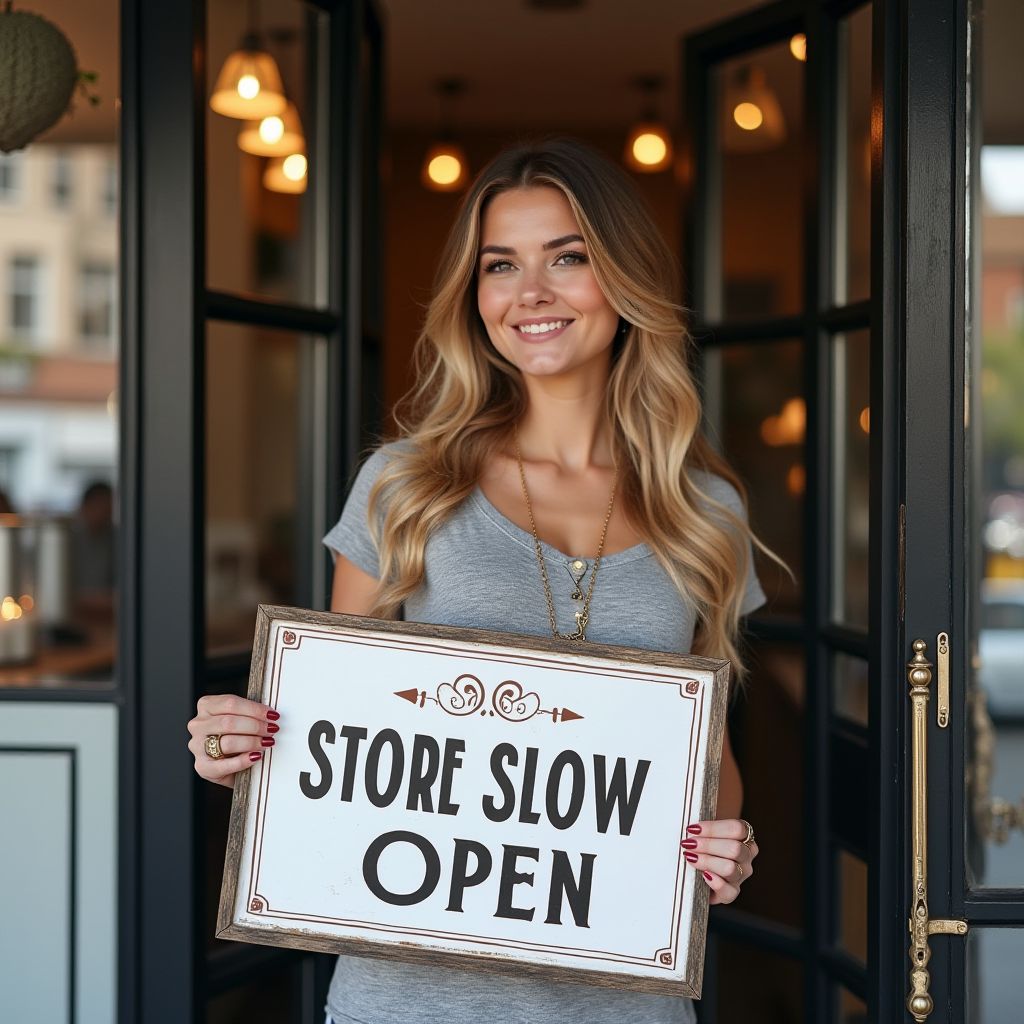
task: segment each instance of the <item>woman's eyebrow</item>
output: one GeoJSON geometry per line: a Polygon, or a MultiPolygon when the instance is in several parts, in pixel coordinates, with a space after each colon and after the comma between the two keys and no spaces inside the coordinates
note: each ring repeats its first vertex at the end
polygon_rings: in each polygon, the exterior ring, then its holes
{"type": "MultiPolygon", "coordinates": [[[[570,234],[550,241],[546,243],[542,246],[543,250],[548,251],[569,243],[575,242],[584,243],[585,241],[583,237],[577,234],[570,234]]],[[[516,255],[516,250],[510,246],[488,245],[481,248],[480,255],[491,254],[511,256],[516,255]]]]}
{"type": "Polygon", "coordinates": [[[557,248],[563,245],[574,242],[585,242],[584,238],[577,234],[571,234],[554,239],[544,244],[543,248],[545,251],[557,248]]]}
{"type": "Polygon", "coordinates": [[[516,254],[515,249],[509,246],[491,245],[482,247],[479,255],[492,254],[512,256],[516,254]]]}

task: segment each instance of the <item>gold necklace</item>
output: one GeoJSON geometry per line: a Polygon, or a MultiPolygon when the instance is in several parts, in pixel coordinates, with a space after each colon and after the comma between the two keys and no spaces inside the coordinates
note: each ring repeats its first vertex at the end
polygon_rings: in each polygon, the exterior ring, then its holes
{"type": "MultiPolygon", "coordinates": [[[[517,425],[514,431],[518,468],[534,540],[548,608],[550,627],[554,637],[573,642],[581,643],[586,641],[585,629],[588,623],[590,606],[608,528],[612,512],[618,476],[618,462],[616,458],[611,494],[588,590],[582,610],[574,613],[577,625],[575,632],[571,634],[560,634],[557,629],[553,601],[527,486],[519,442],[517,425]]],[[[575,600],[579,589],[579,581],[575,581],[576,587],[575,600]]]]}

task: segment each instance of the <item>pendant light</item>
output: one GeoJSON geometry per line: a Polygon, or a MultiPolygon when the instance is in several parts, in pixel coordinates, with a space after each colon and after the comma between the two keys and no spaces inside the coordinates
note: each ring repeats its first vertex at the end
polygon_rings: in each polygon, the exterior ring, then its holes
{"type": "Polygon", "coordinates": [[[237,139],[239,148],[248,153],[258,156],[284,156],[304,152],[305,142],[297,109],[294,103],[289,102],[283,114],[269,115],[261,120],[246,122],[237,139]]]}
{"type": "Polygon", "coordinates": [[[752,66],[743,66],[736,74],[725,90],[722,133],[723,147],[728,152],[756,152],[775,148],[785,142],[787,135],[785,120],[776,95],[767,82],[767,76],[762,69],[752,66]]]}
{"type": "Polygon", "coordinates": [[[462,146],[455,141],[453,128],[454,120],[454,106],[457,100],[466,90],[466,82],[460,79],[446,79],[437,83],[436,89],[440,97],[441,107],[441,128],[438,139],[428,150],[422,166],[421,179],[424,186],[430,190],[440,192],[454,192],[462,189],[468,181],[469,174],[468,161],[462,146]]]}
{"type": "Polygon", "coordinates": [[[293,194],[300,194],[306,192],[308,175],[308,162],[304,153],[295,152],[285,156],[272,157],[268,162],[262,178],[264,187],[270,191],[293,194]]]}
{"type": "Polygon", "coordinates": [[[634,85],[645,97],[644,106],[640,119],[632,128],[627,139],[624,156],[625,163],[630,169],[643,173],[656,173],[665,170],[672,164],[673,150],[671,134],[667,126],[657,117],[656,98],[664,85],[664,79],[657,75],[643,75],[634,80],[634,85]]]}
{"type": "Polygon", "coordinates": [[[259,120],[284,113],[287,105],[280,73],[274,58],[262,48],[260,37],[256,27],[258,20],[258,0],[250,0],[248,10],[248,29],[239,49],[230,54],[223,64],[210,100],[211,109],[225,116],[248,120],[259,120]]]}

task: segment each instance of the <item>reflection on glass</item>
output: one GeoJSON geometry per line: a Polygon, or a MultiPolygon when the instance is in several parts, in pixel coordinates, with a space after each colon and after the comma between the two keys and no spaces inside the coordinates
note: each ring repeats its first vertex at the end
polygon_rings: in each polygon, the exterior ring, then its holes
{"type": "Polygon", "coordinates": [[[868,624],[868,582],[870,433],[870,331],[861,329],[833,338],[833,457],[832,616],[838,622],[867,630],[868,624]]]}
{"type": "Polygon", "coordinates": [[[718,940],[718,962],[722,968],[718,973],[718,1024],[754,1024],[758,1022],[785,1022],[789,1024],[803,1024],[802,969],[798,962],[759,948],[725,940],[718,940]]]}
{"type": "Polygon", "coordinates": [[[30,1],[18,6],[52,17],[75,44],[80,66],[96,71],[96,106],[81,101],[51,129],[20,152],[0,155],[0,686],[112,686],[116,645],[115,612],[116,489],[118,480],[118,320],[117,117],[119,8],[116,0],[100,0],[88,5],[37,5],[30,1]]]}
{"type": "Polygon", "coordinates": [[[868,299],[870,291],[870,182],[871,160],[871,5],[867,4],[839,22],[837,45],[836,165],[834,279],[834,298],[837,305],[868,299]]]}
{"type": "Polygon", "coordinates": [[[868,664],[866,660],[842,653],[835,653],[832,658],[833,704],[834,713],[862,726],[868,727],[868,664]]]}
{"type": "Polygon", "coordinates": [[[1024,563],[1024,231],[1024,194],[1019,185],[1024,167],[1024,147],[986,147],[982,149],[981,290],[981,370],[974,408],[980,406],[980,492],[976,505],[982,579],[976,583],[977,667],[969,697],[968,719],[972,725],[969,747],[969,860],[977,885],[1024,888],[1024,563]]]}
{"type": "Polygon", "coordinates": [[[1019,1020],[1021,1015],[1020,978],[1021,966],[1024,962],[1024,929],[1000,928],[972,926],[968,938],[968,975],[967,980],[968,1024],[999,1024],[1019,1020]]]}
{"type": "Polygon", "coordinates": [[[866,863],[859,858],[840,848],[837,852],[836,863],[837,882],[839,891],[839,918],[837,922],[836,939],[840,947],[863,963],[867,962],[867,900],[868,872],[866,863]]]}
{"type": "Polygon", "coordinates": [[[308,303],[315,301],[309,257],[311,229],[310,182],[315,178],[311,149],[314,111],[309,87],[316,32],[306,6],[298,0],[276,0],[256,6],[232,0],[212,0],[207,6],[207,94],[217,111],[207,104],[207,282],[212,289],[254,294],[275,299],[308,303]],[[254,35],[245,42],[259,57],[243,61],[238,55],[248,32],[254,35]]]}
{"type": "Polygon", "coordinates": [[[703,298],[705,318],[710,322],[798,313],[803,300],[801,159],[804,63],[794,55],[787,40],[720,64],[712,81],[715,110],[709,163],[706,288],[703,298]]]}
{"type": "Polygon", "coordinates": [[[802,347],[799,342],[785,341],[726,346],[705,351],[705,398],[709,437],[736,469],[748,490],[751,523],[756,533],[789,568],[792,576],[761,552],[755,552],[755,565],[769,601],[766,612],[778,615],[800,615],[802,595],[802,511],[806,480],[803,454],[806,414],[802,383],[802,347]]]}
{"type": "Polygon", "coordinates": [[[256,609],[258,603],[294,603],[295,581],[294,534],[297,500],[300,336],[261,328],[210,322],[207,327],[206,558],[207,652],[213,654],[249,649],[252,643],[256,609]]]}
{"type": "Polygon", "coordinates": [[[838,1020],[839,1024],[867,1024],[868,1020],[866,1004],[846,988],[840,986],[838,990],[839,1004],[839,1011],[838,1020]]]}
{"type": "Polygon", "coordinates": [[[801,812],[803,711],[805,695],[805,664],[802,649],[796,645],[752,643],[748,660],[750,674],[745,693],[738,698],[730,718],[730,734],[744,786],[743,817],[756,823],[760,851],[753,876],[743,887],[741,909],[799,929],[802,925],[802,885],[801,870],[803,833],[801,812]]]}

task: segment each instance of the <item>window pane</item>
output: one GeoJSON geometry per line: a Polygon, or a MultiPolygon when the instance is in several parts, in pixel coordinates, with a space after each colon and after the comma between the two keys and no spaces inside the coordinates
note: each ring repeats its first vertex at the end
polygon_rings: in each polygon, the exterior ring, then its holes
{"type": "Polygon", "coordinates": [[[868,576],[870,451],[869,442],[870,420],[870,331],[862,330],[836,336],[833,341],[833,521],[832,614],[835,621],[867,630],[868,625],[868,576]]]}
{"type": "Polygon", "coordinates": [[[300,0],[282,0],[259,7],[228,0],[212,0],[207,6],[208,57],[207,64],[207,282],[212,289],[255,294],[270,298],[307,303],[325,300],[313,294],[315,283],[310,260],[316,163],[312,136],[316,115],[311,101],[318,19],[300,0]],[[242,66],[231,55],[243,53],[245,47],[261,53],[261,62],[242,66]],[[252,92],[248,106],[240,94],[252,92]]]}
{"type": "Polygon", "coordinates": [[[802,970],[798,962],[756,947],[725,940],[718,940],[718,1024],[799,1024],[803,1021],[802,970]]]}
{"type": "Polygon", "coordinates": [[[833,703],[834,713],[865,727],[869,725],[868,714],[868,663],[863,659],[836,652],[832,659],[833,703]]]}
{"type": "Polygon", "coordinates": [[[835,206],[834,299],[838,305],[868,299],[870,291],[870,182],[871,160],[871,5],[867,4],[839,22],[837,43],[836,178],[835,206]]]}
{"type": "Polygon", "coordinates": [[[1024,962],[1024,929],[982,927],[972,926],[968,938],[968,975],[967,982],[968,1024],[1001,1024],[1020,1019],[1020,990],[1019,979],[1021,967],[1024,962]]]}
{"type": "Polygon", "coordinates": [[[838,989],[839,1012],[838,1019],[839,1024],[868,1024],[867,1007],[865,1003],[846,988],[841,986],[838,989]]]}
{"type": "Polygon", "coordinates": [[[795,57],[787,40],[723,63],[712,77],[713,135],[709,149],[707,285],[703,299],[705,318],[710,322],[797,313],[803,304],[802,135],[804,64],[795,57]]]}
{"type": "Polygon", "coordinates": [[[836,869],[838,893],[836,904],[839,910],[835,938],[841,948],[865,964],[867,960],[867,926],[868,870],[865,861],[841,849],[836,853],[836,869]]]}
{"type": "Polygon", "coordinates": [[[739,474],[748,490],[751,523],[756,534],[787,565],[793,576],[764,554],[755,550],[755,566],[769,600],[766,612],[781,615],[800,615],[802,595],[803,498],[806,484],[803,450],[806,414],[802,382],[802,345],[796,341],[782,341],[712,348],[705,351],[705,397],[709,436],[739,474]]]}
{"type": "Polygon", "coordinates": [[[251,648],[256,610],[258,603],[295,604],[295,525],[298,506],[300,363],[312,341],[292,333],[224,323],[207,324],[206,482],[207,492],[206,547],[207,652],[214,655],[251,648]]]}
{"type": "Polygon", "coordinates": [[[118,447],[118,325],[115,313],[119,271],[117,207],[118,148],[119,6],[116,0],[95,0],[88,4],[51,5],[25,0],[17,6],[51,18],[74,43],[78,66],[97,73],[88,90],[99,99],[95,106],[83,98],[42,137],[15,154],[0,154],[0,687],[97,688],[113,687],[115,650],[118,447]],[[114,206],[103,201],[104,184],[113,190],[114,206]]]}
{"type": "Polygon", "coordinates": [[[744,785],[743,817],[755,824],[760,849],[754,874],[744,885],[736,908],[797,928],[802,927],[802,783],[803,715],[805,692],[805,664],[802,649],[796,645],[752,643],[748,659],[750,675],[745,694],[738,697],[730,718],[730,733],[744,785]]]}

